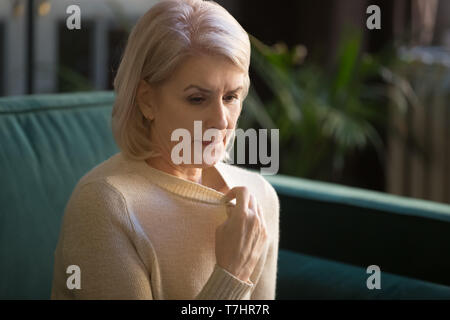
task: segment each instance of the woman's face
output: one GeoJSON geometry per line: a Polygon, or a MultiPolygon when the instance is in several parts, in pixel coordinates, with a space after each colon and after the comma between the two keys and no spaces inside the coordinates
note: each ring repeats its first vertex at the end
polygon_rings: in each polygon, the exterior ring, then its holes
{"type": "Polygon", "coordinates": [[[201,164],[194,164],[194,154],[199,146],[203,153],[206,147],[201,141],[197,145],[197,149],[194,148],[194,140],[198,139],[211,140],[203,137],[204,132],[211,128],[217,129],[216,133],[219,137],[218,141],[213,141],[208,150],[215,150],[210,153],[213,158],[212,163],[215,164],[224,154],[226,145],[231,137],[230,134],[235,127],[241,111],[244,80],[245,74],[223,56],[204,55],[188,56],[175,71],[169,79],[157,86],[150,86],[145,83],[140,86],[139,93],[144,105],[149,108],[153,119],[151,127],[151,141],[156,144],[166,161],[171,160],[172,149],[182,141],[171,141],[172,131],[182,128],[189,131],[191,147],[190,164],[180,164],[187,167],[205,167],[210,166],[203,159],[201,164]],[[194,121],[201,121],[201,137],[194,135],[194,121]]]}

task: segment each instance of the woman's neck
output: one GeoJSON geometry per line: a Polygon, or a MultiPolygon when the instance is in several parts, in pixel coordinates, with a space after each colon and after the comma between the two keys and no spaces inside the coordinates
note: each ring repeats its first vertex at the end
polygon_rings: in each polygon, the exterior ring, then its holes
{"type": "Polygon", "coordinates": [[[170,161],[166,161],[166,160],[160,157],[153,157],[145,160],[147,164],[154,168],[164,172],[180,178],[201,184],[202,180],[202,168],[198,168],[182,167],[175,165],[170,161]]]}
{"type": "Polygon", "coordinates": [[[175,165],[170,161],[167,161],[160,157],[154,157],[146,160],[147,164],[154,168],[167,173],[183,179],[188,180],[200,184],[213,189],[220,192],[225,193],[229,190],[226,184],[223,180],[221,176],[213,166],[205,168],[186,167],[182,167],[175,165]]]}
{"type": "Polygon", "coordinates": [[[230,190],[229,189],[225,182],[216,169],[212,166],[206,168],[182,167],[174,165],[171,161],[167,161],[159,157],[153,157],[145,160],[148,165],[154,168],[177,177],[200,184],[213,189],[219,192],[226,193],[230,190]]]}

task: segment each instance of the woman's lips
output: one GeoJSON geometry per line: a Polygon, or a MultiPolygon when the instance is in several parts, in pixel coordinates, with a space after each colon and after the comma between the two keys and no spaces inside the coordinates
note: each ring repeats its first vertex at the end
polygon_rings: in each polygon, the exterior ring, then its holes
{"type": "MultiPolygon", "coordinates": [[[[213,141],[209,141],[205,140],[207,141],[199,140],[194,140],[194,142],[199,141],[201,141],[203,146],[206,146],[214,142],[215,144],[215,139],[213,136],[213,141]]],[[[222,142],[225,142],[225,136],[222,140],[222,142]]]]}

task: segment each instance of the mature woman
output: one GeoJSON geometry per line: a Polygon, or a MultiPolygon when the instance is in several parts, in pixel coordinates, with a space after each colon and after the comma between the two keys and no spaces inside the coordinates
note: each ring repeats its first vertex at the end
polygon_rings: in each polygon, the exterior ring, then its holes
{"type": "Polygon", "coordinates": [[[112,126],[115,139],[121,151],[87,173],[78,183],[66,207],[55,257],[52,299],[275,299],[279,229],[279,204],[276,192],[261,175],[223,162],[234,139],[233,133],[249,86],[250,45],[248,35],[233,17],[217,3],[198,0],[166,0],[154,5],[138,22],[131,34],[114,83],[117,96],[112,115],[112,126]],[[213,145],[210,161],[194,161],[174,162],[173,151],[179,141],[172,141],[172,135],[178,128],[189,134],[192,153],[183,148],[183,159],[193,160],[199,145],[202,152],[213,145]],[[194,127],[194,121],[200,121],[202,130],[199,142],[194,127]],[[215,137],[206,139],[203,134],[208,130],[215,130],[215,137]]]}

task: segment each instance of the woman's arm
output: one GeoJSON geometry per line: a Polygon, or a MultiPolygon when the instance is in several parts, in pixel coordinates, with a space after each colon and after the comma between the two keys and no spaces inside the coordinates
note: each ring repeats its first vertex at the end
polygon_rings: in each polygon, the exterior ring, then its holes
{"type": "Polygon", "coordinates": [[[127,216],[125,204],[121,194],[107,183],[100,181],[83,185],[71,198],[67,206],[55,255],[55,260],[52,293],[52,299],[153,299],[149,275],[132,242],[133,230],[130,220],[127,216]],[[81,289],[68,289],[66,282],[70,275],[65,273],[68,265],[77,265],[80,269],[81,289]]]}

